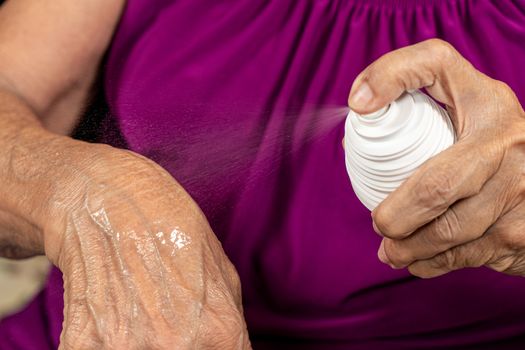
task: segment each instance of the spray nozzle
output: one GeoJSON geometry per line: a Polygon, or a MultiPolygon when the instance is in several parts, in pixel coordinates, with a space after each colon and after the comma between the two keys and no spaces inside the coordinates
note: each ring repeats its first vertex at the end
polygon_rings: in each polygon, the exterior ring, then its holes
{"type": "Polygon", "coordinates": [[[376,119],[384,115],[388,110],[390,106],[390,104],[374,112],[367,114],[358,114],[360,117],[368,119],[376,119]]]}

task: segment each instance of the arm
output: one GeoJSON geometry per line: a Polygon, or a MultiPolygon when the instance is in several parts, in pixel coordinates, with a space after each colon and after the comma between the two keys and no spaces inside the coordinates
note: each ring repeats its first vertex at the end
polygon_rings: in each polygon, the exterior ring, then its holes
{"type": "Polygon", "coordinates": [[[80,114],[96,75],[100,61],[110,41],[124,4],[124,0],[110,1],[99,0],[87,1],[76,1],[58,0],[50,2],[38,2],[30,0],[6,1],[0,9],[0,87],[6,88],[17,95],[48,128],[61,133],[70,131],[80,114]]]}
{"type": "Polygon", "coordinates": [[[54,170],[50,169],[52,153],[50,140],[57,136],[43,130],[44,125],[49,131],[64,134],[69,133],[77,121],[96,74],[97,68],[109,42],[125,1],[73,1],[63,0],[50,2],[26,0],[6,1],[0,8],[0,149],[4,150],[0,157],[2,182],[0,210],[0,253],[9,257],[23,257],[43,253],[42,223],[46,208],[39,205],[35,208],[28,207],[28,203],[44,203],[56,186],[57,176],[49,176],[54,170]],[[28,181],[17,177],[22,174],[29,174],[38,169],[37,174],[28,181]]]}
{"type": "Polygon", "coordinates": [[[177,182],[157,164],[136,154],[104,145],[83,143],[62,135],[70,130],[82,107],[123,5],[122,1],[93,0],[87,1],[56,0],[52,1],[14,0],[6,3],[0,10],[0,185],[0,254],[11,257],[22,257],[44,253],[62,271],[64,278],[64,327],[61,337],[61,349],[172,349],[246,349],[250,347],[242,312],[239,280],[236,272],[197,205],[177,182]]]}

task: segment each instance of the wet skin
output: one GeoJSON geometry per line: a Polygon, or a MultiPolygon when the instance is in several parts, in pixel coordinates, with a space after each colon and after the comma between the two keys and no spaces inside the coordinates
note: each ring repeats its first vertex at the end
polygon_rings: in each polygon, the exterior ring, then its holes
{"type": "MultiPolygon", "coordinates": [[[[44,253],[64,273],[65,291],[64,327],[61,338],[61,349],[207,349],[250,349],[242,309],[238,276],[197,205],[171,176],[151,161],[132,153],[101,145],[83,143],[62,135],[69,132],[81,113],[125,2],[104,0],[36,2],[32,0],[11,0],[0,8],[0,179],[0,250],[3,256],[18,258],[44,253]]],[[[448,105],[458,131],[459,143],[431,161],[373,212],[375,224],[385,237],[380,253],[381,259],[397,267],[406,266],[417,275],[431,277],[459,267],[487,265],[506,272],[524,274],[522,225],[523,162],[522,141],[524,137],[523,111],[509,87],[477,72],[450,47],[442,42],[432,41],[397,51],[380,59],[356,80],[349,105],[361,113],[372,112],[399,96],[403,90],[426,86],[434,97],[448,105]],[[400,211],[413,213],[402,220],[394,220],[400,211]],[[368,90],[355,91],[368,83],[368,90]]]]}
{"type": "Polygon", "coordinates": [[[0,8],[0,177],[0,255],[16,259],[44,253],[62,272],[64,277],[64,320],[59,349],[250,349],[250,344],[243,316],[239,278],[198,206],[174,178],[155,163],[134,153],[102,145],[84,143],[62,135],[70,131],[81,112],[125,1],[72,1],[35,2],[31,0],[9,1],[0,8]]]}

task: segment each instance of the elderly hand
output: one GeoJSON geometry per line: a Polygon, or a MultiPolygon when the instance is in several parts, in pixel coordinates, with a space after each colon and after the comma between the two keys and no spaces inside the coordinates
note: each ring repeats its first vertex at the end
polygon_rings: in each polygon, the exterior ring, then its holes
{"type": "Polygon", "coordinates": [[[43,127],[65,134],[73,128],[89,100],[102,62],[126,2],[122,0],[55,1],[3,1],[0,12],[0,242],[0,255],[18,258],[44,253],[64,273],[64,320],[60,349],[249,349],[250,345],[242,312],[240,282],[236,272],[197,205],[177,182],[156,164],[135,154],[105,146],[84,143],[51,133],[43,127]]]}
{"type": "Polygon", "coordinates": [[[399,97],[402,91],[424,87],[432,97],[446,105],[456,129],[457,144],[429,160],[372,212],[375,230],[384,237],[378,252],[380,260],[396,268],[407,267],[412,274],[426,278],[438,276],[461,268],[486,266],[501,272],[525,276],[525,114],[516,96],[508,86],[479,72],[450,45],[444,41],[433,39],[385,54],[364,70],[354,82],[349,99],[350,107],[360,113],[370,113],[399,97]]]}
{"type": "Polygon", "coordinates": [[[235,269],[226,256],[201,211],[185,191],[158,165],[136,154],[102,145],[93,145],[62,138],[56,151],[59,158],[55,166],[62,185],[51,199],[49,224],[44,235],[46,253],[63,272],[65,292],[64,326],[60,349],[251,349],[242,311],[240,283],[235,269]]]}

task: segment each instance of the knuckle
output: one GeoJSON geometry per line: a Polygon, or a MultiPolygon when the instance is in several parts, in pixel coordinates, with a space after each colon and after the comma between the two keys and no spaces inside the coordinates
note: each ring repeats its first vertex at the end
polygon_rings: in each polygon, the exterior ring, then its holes
{"type": "Polygon", "coordinates": [[[471,267],[478,267],[482,265],[477,262],[481,260],[477,256],[473,255],[468,251],[464,249],[459,248],[455,248],[446,251],[438,256],[440,258],[434,259],[436,264],[432,267],[436,268],[445,269],[449,271],[457,270],[462,268],[471,267]]]}
{"type": "Polygon", "coordinates": [[[439,168],[426,170],[419,187],[420,188],[416,190],[419,195],[420,204],[425,208],[429,209],[433,209],[437,212],[441,212],[445,210],[456,195],[456,189],[450,175],[444,170],[439,168]]]}
{"type": "Polygon", "coordinates": [[[499,113],[513,115],[522,115],[523,110],[521,106],[520,102],[513,89],[506,83],[502,81],[498,80],[494,80],[490,79],[493,81],[494,91],[499,98],[500,103],[498,105],[499,113]]]}
{"type": "Polygon", "coordinates": [[[497,92],[504,96],[509,97],[511,96],[514,97],[514,93],[511,87],[506,83],[502,81],[498,80],[494,80],[494,86],[497,92]]]}
{"type": "Polygon", "coordinates": [[[452,62],[458,59],[458,52],[451,44],[446,41],[437,38],[433,38],[428,40],[425,42],[429,47],[431,51],[434,58],[441,62],[446,63],[452,62]]]}
{"type": "Polygon", "coordinates": [[[444,268],[448,270],[454,270],[457,265],[457,257],[454,251],[455,250],[448,250],[446,251],[440,255],[438,259],[435,259],[435,265],[432,267],[444,269],[442,268],[444,268]]]}
{"type": "Polygon", "coordinates": [[[451,207],[447,212],[436,219],[433,224],[433,230],[438,244],[445,246],[450,246],[454,244],[461,229],[461,225],[457,215],[451,207]]]}

